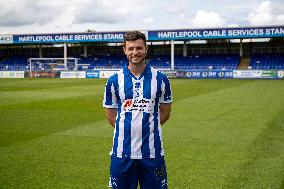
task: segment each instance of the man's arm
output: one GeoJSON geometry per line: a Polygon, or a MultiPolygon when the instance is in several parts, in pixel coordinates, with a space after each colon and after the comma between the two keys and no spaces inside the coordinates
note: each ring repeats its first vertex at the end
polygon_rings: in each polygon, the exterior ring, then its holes
{"type": "Polygon", "coordinates": [[[168,119],[169,119],[171,110],[171,103],[161,103],[160,106],[160,122],[162,126],[168,119]]]}
{"type": "Polygon", "coordinates": [[[109,123],[110,123],[113,128],[115,128],[115,123],[117,112],[118,111],[114,108],[105,108],[106,114],[107,119],[109,123]]]}

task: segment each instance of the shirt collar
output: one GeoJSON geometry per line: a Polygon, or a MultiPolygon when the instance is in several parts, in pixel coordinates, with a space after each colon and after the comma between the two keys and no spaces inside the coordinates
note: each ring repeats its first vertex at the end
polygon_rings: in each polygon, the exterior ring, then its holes
{"type": "MultiPolygon", "coordinates": [[[[139,80],[141,78],[146,74],[150,73],[151,72],[151,68],[149,64],[146,64],[145,68],[143,72],[139,77],[139,80]]],[[[134,77],[134,78],[138,78],[136,77],[132,74],[128,68],[129,63],[125,65],[124,64],[123,71],[125,75],[130,75],[134,77]]]]}

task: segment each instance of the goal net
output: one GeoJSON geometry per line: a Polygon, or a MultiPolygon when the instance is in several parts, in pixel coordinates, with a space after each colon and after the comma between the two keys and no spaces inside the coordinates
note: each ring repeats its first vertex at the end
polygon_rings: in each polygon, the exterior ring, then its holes
{"type": "Polygon", "coordinates": [[[29,68],[30,66],[29,73],[30,77],[55,77],[60,74],[60,71],[75,70],[79,69],[78,68],[78,59],[76,58],[30,58],[29,61],[29,68]]]}

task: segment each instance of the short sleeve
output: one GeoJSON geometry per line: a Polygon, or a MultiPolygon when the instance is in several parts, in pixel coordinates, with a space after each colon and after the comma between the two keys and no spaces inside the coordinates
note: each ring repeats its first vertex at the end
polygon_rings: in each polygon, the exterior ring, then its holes
{"type": "Polygon", "coordinates": [[[172,92],[170,82],[166,75],[163,74],[163,76],[161,84],[161,95],[159,101],[159,103],[171,103],[173,101],[172,98],[172,92]]]}
{"type": "Polygon", "coordinates": [[[117,90],[117,74],[114,74],[114,75],[110,77],[106,84],[104,94],[103,107],[108,108],[117,108],[117,99],[115,93],[116,88],[117,90]]]}

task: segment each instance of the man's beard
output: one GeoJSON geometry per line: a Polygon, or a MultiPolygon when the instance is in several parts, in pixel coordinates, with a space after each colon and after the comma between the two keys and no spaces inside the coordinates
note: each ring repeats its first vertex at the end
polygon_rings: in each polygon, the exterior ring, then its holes
{"type": "Polygon", "coordinates": [[[133,57],[131,59],[131,57],[127,59],[133,64],[140,64],[145,62],[145,56],[136,56],[138,57],[133,57]],[[134,62],[133,59],[136,59],[134,62]]]}

